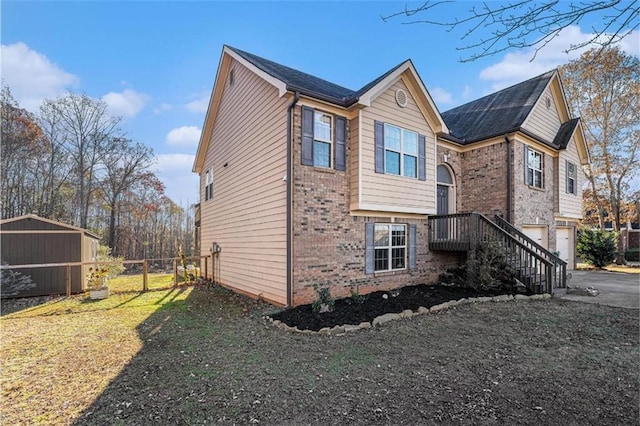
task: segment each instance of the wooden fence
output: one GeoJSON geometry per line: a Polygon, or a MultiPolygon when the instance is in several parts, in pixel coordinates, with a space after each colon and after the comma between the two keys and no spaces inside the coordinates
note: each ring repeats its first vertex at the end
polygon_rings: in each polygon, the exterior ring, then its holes
{"type": "MultiPolygon", "coordinates": [[[[148,279],[149,263],[172,262],[173,282],[174,287],[178,286],[179,275],[178,271],[183,259],[179,257],[174,258],[161,258],[137,260],[129,260],[109,262],[78,262],[56,263],[32,264],[4,265],[0,265],[0,270],[15,270],[27,268],[39,268],[64,267],[66,271],[65,275],[66,279],[66,295],[70,297],[72,293],[71,272],[71,268],[77,266],[93,266],[96,268],[100,265],[116,264],[131,265],[138,264],[142,265],[142,272],[143,278],[142,287],[142,291],[149,291],[148,279]]],[[[209,278],[209,264],[211,263],[211,270],[213,273],[213,260],[211,255],[207,256],[194,256],[184,258],[188,262],[192,262],[196,260],[200,262],[200,277],[209,278]]]]}

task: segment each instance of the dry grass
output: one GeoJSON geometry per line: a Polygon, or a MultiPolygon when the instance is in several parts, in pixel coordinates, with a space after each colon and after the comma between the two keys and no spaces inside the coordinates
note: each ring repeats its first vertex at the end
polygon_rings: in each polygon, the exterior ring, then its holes
{"type": "MultiPolygon", "coordinates": [[[[2,413],[6,424],[63,424],[76,417],[100,395],[106,387],[136,355],[143,345],[140,339],[137,329],[147,318],[166,305],[187,298],[193,288],[182,288],[142,293],[120,293],[99,301],[89,300],[86,294],[67,298],[58,298],[41,305],[3,316],[1,322],[2,339],[0,343],[0,353],[2,357],[2,376],[0,380],[2,392],[2,413]]],[[[112,286],[120,290],[130,290],[137,286],[136,279],[121,277],[113,281],[112,286]]],[[[165,277],[155,276],[153,280],[154,284],[166,283],[165,277]]]]}
{"type": "MultiPolygon", "coordinates": [[[[602,269],[611,272],[616,272],[632,274],[640,274],[640,266],[619,265],[612,264],[602,269]]],[[[597,269],[594,267],[586,263],[577,263],[576,269],[581,270],[592,270],[597,269]]]]}
{"type": "Polygon", "coordinates": [[[89,301],[87,296],[58,299],[0,317],[1,335],[0,356],[2,360],[1,399],[2,424],[118,425],[193,424],[524,424],[546,425],[565,424],[638,424],[639,342],[638,311],[565,301],[485,303],[461,306],[438,314],[425,315],[342,336],[328,336],[287,333],[263,322],[260,316],[275,309],[218,288],[183,287],[144,293],[120,293],[101,301],[89,301]]]}

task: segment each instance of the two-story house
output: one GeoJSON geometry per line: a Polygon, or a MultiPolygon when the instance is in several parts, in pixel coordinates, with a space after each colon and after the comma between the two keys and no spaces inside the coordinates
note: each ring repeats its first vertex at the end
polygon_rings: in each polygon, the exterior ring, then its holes
{"type": "Polygon", "coordinates": [[[317,296],[314,287],[329,287],[334,297],[433,282],[442,271],[465,261],[465,250],[447,250],[430,243],[452,239],[464,226],[446,218],[447,226],[441,226],[443,216],[471,210],[490,215],[498,214],[551,251],[558,250],[571,263],[575,225],[581,214],[581,164],[589,161],[578,119],[571,119],[556,70],[441,114],[409,59],[355,91],[225,45],[223,49],[193,169],[201,177],[200,232],[201,255],[212,255],[214,280],[237,291],[289,307],[310,302],[317,296]]]}

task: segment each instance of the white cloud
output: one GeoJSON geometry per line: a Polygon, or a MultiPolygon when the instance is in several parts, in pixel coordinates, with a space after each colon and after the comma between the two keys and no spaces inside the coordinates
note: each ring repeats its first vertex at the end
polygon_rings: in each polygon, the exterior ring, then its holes
{"type": "Polygon", "coordinates": [[[185,107],[189,112],[199,113],[206,112],[208,108],[210,97],[208,93],[207,94],[203,94],[197,99],[186,104],[185,107]]]}
{"type": "MultiPolygon", "coordinates": [[[[566,50],[572,46],[587,42],[592,38],[594,34],[584,33],[578,26],[572,25],[562,30],[559,35],[538,51],[533,60],[534,49],[524,49],[520,51],[506,54],[501,61],[481,70],[480,79],[492,81],[491,91],[499,90],[503,88],[528,79],[558,67],[578,57],[583,53],[591,48],[600,46],[593,44],[567,53],[566,50]]],[[[640,51],[638,46],[640,38],[640,31],[635,31],[619,43],[620,48],[628,54],[638,55],[640,51]]]]}
{"type": "Polygon", "coordinates": [[[54,98],[62,94],[65,90],[78,84],[78,77],[65,71],[51,61],[44,55],[31,49],[23,41],[9,45],[1,45],[0,55],[2,59],[1,64],[1,72],[4,82],[11,90],[13,96],[24,109],[35,112],[44,99],[54,98]]]}
{"type": "Polygon", "coordinates": [[[156,156],[157,169],[156,174],[165,185],[165,194],[175,202],[179,204],[194,203],[199,201],[199,176],[191,171],[193,166],[195,155],[187,154],[162,154],[156,156]]]}
{"type": "Polygon", "coordinates": [[[100,98],[108,105],[110,111],[113,115],[126,117],[130,118],[135,116],[146,104],[149,100],[149,96],[143,93],[130,89],[125,89],[122,93],[114,92],[110,92],[100,98]]]}
{"type": "Polygon", "coordinates": [[[154,114],[161,114],[172,109],[172,105],[167,103],[162,103],[153,109],[154,114]]]}
{"type": "Polygon", "coordinates": [[[472,98],[474,93],[474,92],[473,88],[466,84],[462,93],[462,98],[465,102],[466,101],[472,98]]]}
{"type": "Polygon", "coordinates": [[[191,148],[196,148],[198,145],[200,139],[201,131],[198,127],[192,126],[181,126],[183,127],[176,128],[170,131],[166,136],[166,140],[167,144],[175,146],[181,146],[191,148]]]}
{"type": "Polygon", "coordinates": [[[435,101],[436,105],[441,104],[450,104],[453,102],[453,98],[451,94],[444,89],[439,87],[435,87],[429,90],[429,92],[435,101]]]}

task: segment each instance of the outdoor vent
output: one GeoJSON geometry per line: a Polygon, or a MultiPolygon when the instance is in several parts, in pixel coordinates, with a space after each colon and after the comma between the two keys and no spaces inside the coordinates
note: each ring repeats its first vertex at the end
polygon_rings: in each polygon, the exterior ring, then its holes
{"type": "Polygon", "coordinates": [[[548,97],[547,96],[545,101],[546,103],[546,108],[549,109],[551,105],[551,99],[548,97]]]}
{"type": "Polygon", "coordinates": [[[231,69],[229,75],[229,85],[232,86],[234,84],[235,80],[235,70],[233,69],[231,69]]]}
{"type": "Polygon", "coordinates": [[[395,97],[397,104],[401,107],[406,107],[407,103],[407,97],[406,92],[402,89],[397,89],[395,93],[395,97]]]}

